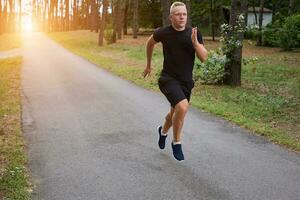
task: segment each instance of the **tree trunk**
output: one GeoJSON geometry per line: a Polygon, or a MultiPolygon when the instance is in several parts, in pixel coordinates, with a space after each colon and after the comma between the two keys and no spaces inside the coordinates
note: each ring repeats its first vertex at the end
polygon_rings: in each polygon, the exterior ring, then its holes
{"type": "Polygon", "coordinates": [[[2,0],[0,0],[0,36],[3,32],[3,18],[2,5],[2,0]]]}
{"type": "Polygon", "coordinates": [[[245,13],[245,26],[247,26],[248,22],[248,9],[249,3],[247,2],[245,13]]]}
{"type": "Polygon", "coordinates": [[[14,17],[15,19],[14,12],[14,4],[13,0],[9,0],[9,11],[10,9],[9,14],[8,22],[9,28],[9,32],[13,32],[15,31],[14,26],[15,28],[15,22],[14,17]]]}
{"type": "Polygon", "coordinates": [[[255,7],[255,0],[252,0],[252,5],[253,11],[255,18],[255,23],[257,26],[258,22],[257,15],[255,7]]]}
{"type": "Polygon", "coordinates": [[[60,14],[59,18],[57,14],[56,19],[57,17],[56,23],[56,27],[58,28],[55,28],[59,31],[63,31],[65,30],[65,26],[64,11],[64,2],[62,1],[60,1],[60,14]],[[61,23],[58,23],[59,22],[61,23]]]}
{"type": "Polygon", "coordinates": [[[40,3],[38,4],[37,5],[37,21],[36,30],[39,30],[42,25],[42,4],[40,3]]]}
{"type": "Polygon", "coordinates": [[[294,0],[289,0],[289,5],[288,14],[289,16],[293,14],[294,12],[295,5],[294,0]]]}
{"type": "Polygon", "coordinates": [[[133,38],[135,38],[136,40],[138,33],[138,0],[133,0],[133,38]]]}
{"type": "Polygon", "coordinates": [[[170,24],[169,16],[170,12],[170,7],[171,5],[170,0],[161,0],[162,11],[163,15],[162,16],[163,26],[171,25],[170,24]]]}
{"type": "Polygon", "coordinates": [[[103,7],[101,19],[99,34],[98,41],[98,46],[103,46],[104,30],[105,30],[106,22],[107,11],[108,5],[108,0],[103,0],[103,4],[102,2],[103,7]]]}
{"type": "Polygon", "coordinates": [[[53,21],[52,26],[53,31],[58,31],[60,26],[59,25],[59,17],[58,19],[59,15],[59,7],[58,0],[55,0],[54,5],[53,21]]]}
{"type": "MultiPolygon", "coordinates": [[[[230,61],[226,64],[225,69],[227,73],[224,78],[223,82],[228,85],[235,86],[240,86],[241,84],[241,71],[242,51],[242,47],[240,47],[232,50],[232,52],[228,52],[226,56],[228,57],[230,61]]],[[[244,14],[246,10],[247,4],[247,0],[232,0],[231,3],[230,24],[231,28],[237,26],[238,22],[238,18],[240,14],[244,14]]],[[[238,39],[241,44],[243,41],[243,33],[239,33],[238,35],[238,39]]],[[[230,31],[229,35],[237,34],[235,29],[234,28],[230,31]]]]}
{"type": "Polygon", "coordinates": [[[7,3],[8,4],[7,0],[5,0],[4,3],[3,18],[2,23],[3,21],[3,32],[7,32],[8,26],[7,22],[8,24],[8,7],[7,3]]]}
{"type": "Polygon", "coordinates": [[[98,13],[97,10],[97,2],[96,4],[95,0],[90,0],[91,10],[91,22],[90,31],[94,31],[96,32],[98,31],[97,24],[98,13]]]}
{"type": "Polygon", "coordinates": [[[48,0],[45,0],[44,8],[43,13],[43,31],[48,31],[47,28],[47,19],[46,17],[47,11],[49,15],[49,11],[48,8],[49,10],[48,5],[48,0]]]}
{"type": "Polygon", "coordinates": [[[116,43],[117,37],[117,23],[118,19],[119,5],[120,0],[113,0],[112,5],[113,10],[112,8],[113,24],[113,28],[112,39],[112,43],[116,43]]]}
{"type": "MultiPolygon", "coordinates": [[[[19,0],[19,12],[17,13],[19,13],[18,17],[19,15],[18,24],[18,31],[21,32],[22,24],[22,2],[23,1],[19,0]]],[[[0,9],[2,9],[1,5],[0,4],[0,9]]],[[[1,18],[0,20],[1,21],[1,18]]],[[[0,23],[1,25],[1,22],[0,23]]]]}
{"type": "Polygon", "coordinates": [[[277,2],[276,0],[272,0],[272,23],[275,21],[276,17],[275,16],[277,12],[278,7],[277,2]]]}
{"type": "Polygon", "coordinates": [[[117,30],[117,39],[122,39],[122,30],[124,26],[124,16],[126,0],[119,0],[120,2],[120,4],[118,5],[120,5],[118,13],[117,27],[116,32],[117,30]]]}
{"type": "Polygon", "coordinates": [[[65,0],[66,9],[65,10],[65,31],[69,31],[70,29],[70,25],[69,27],[70,22],[69,17],[69,8],[70,4],[69,6],[69,0],[65,0]]]}
{"type": "Polygon", "coordinates": [[[214,3],[213,1],[215,0],[210,0],[210,22],[211,28],[212,40],[215,41],[215,29],[214,20],[215,22],[214,17],[214,3]]]}
{"type": "Polygon", "coordinates": [[[257,41],[257,46],[262,46],[262,26],[263,20],[264,4],[264,0],[260,0],[260,4],[259,19],[259,27],[257,41]]]}
{"type": "Polygon", "coordinates": [[[90,0],[86,0],[84,1],[85,5],[85,27],[86,29],[90,29],[91,30],[90,15],[90,10],[89,12],[90,8],[90,0]]]}
{"type": "Polygon", "coordinates": [[[129,0],[125,0],[125,6],[123,16],[123,34],[126,35],[127,35],[127,17],[129,4],[129,0]]]}
{"type": "Polygon", "coordinates": [[[54,15],[54,0],[50,0],[50,7],[48,17],[49,17],[48,22],[48,31],[51,32],[53,31],[53,27],[54,15]]]}
{"type": "Polygon", "coordinates": [[[72,29],[75,30],[77,29],[77,0],[74,0],[73,7],[72,23],[72,29]]]}
{"type": "Polygon", "coordinates": [[[186,5],[188,15],[187,18],[187,24],[191,26],[192,25],[191,16],[191,0],[185,0],[184,2],[186,5]]]}

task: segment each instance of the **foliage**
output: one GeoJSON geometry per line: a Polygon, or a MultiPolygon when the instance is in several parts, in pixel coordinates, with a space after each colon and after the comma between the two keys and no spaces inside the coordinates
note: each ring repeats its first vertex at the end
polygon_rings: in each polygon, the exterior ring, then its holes
{"type": "MultiPolygon", "coordinates": [[[[240,33],[244,33],[243,22],[244,24],[244,18],[242,14],[238,18],[238,22],[236,26],[232,26],[224,23],[221,27],[221,39],[220,37],[221,44],[221,48],[217,51],[210,51],[207,60],[203,63],[199,63],[201,64],[196,63],[194,73],[194,77],[196,81],[200,80],[204,83],[209,84],[221,84],[223,79],[226,74],[225,67],[230,61],[233,51],[237,48],[243,47],[240,39],[240,33]]],[[[245,65],[253,60],[243,60],[245,65]]]]}
{"type": "MultiPolygon", "coordinates": [[[[192,26],[203,27],[208,27],[210,22],[211,21],[214,25],[215,33],[219,36],[219,32],[218,27],[224,22],[224,18],[223,13],[221,15],[223,5],[224,6],[230,6],[230,0],[225,0],[213,1],[212,10],[212,19],[210,19],[211,17],[211,10],[210,12],[211,6],[211,1],[206,1],[194,0],[196,1],[191,1],[191,11],[190,15],[191,15],[192,26]]],[[[211,31],[211,27],[210,30],[210,34],[212,34],[211,31]]]]}
{"type": "Polygon", "coordinates": [[[226,56],[214,51],[210,51],[208,55],[208,56],[207,60],[203,63],[196,64],[196,66],[194,72],[194,80],[196,81],[200,80],[200,82],[202,82],[206,84],[218,84],[223,78],[225,74],[225,72],[226,56]]]}
{"type": "Polygon", "coordinates": [[[283,48],[285,50],[292,50],[293,48],[300,47],[300,14],[296,14],[286,18],[282,29],[281,30],[279,34],[279,46],[283,48]]]}
{"type": "Polygon", "coordinates": [[[246,26],[244,37],[246,39],[256,39],[256,38],[258,34],[258,28],[260,28],[256,25],[250,25],[246,26]]]}
{"type": "Polygon", "coordinates": [[[160,0],[150,0],[144,1],[146,0],[140,0],[139,3],[139,26],[145,28],[156,28],[162,26],[162,17],[161,6],[160,0]],[[148,13],[155,13],[155,15],[151,14],[148,13]]]}
{"type": "Polygon", "coordinates": [[[104,32],[104,37],[107,43],[108,44],[112,44],[113,42],[113,32],[112,25],[110,24],[108,24],[104,32]]]}
{"type": "Polygon", "coordinates": [[[264,30],[263,33],[263,44],[266,46],[274,46],[281,47],[285,50],[292,50],[293,48],[300,47],[300,14],[296,14],[289,17],[285,18],[282,16],[272,23],[267,25],[264,30]]]}
{"type": "Polygon", "coordinates": [[[281,30],[283,23],[281,20],[277,20],[274,22],[269,24],[264,28],[263,33],[263,45],[266,46],[278,46],[279,44],[279,33],[281,30]]]}
{"type": "Polygon", "coordinates": [[[233,50],[234,50],[243,46],[242,42],[240,40],[240,33],[244,33],[245,32],[244,23],[244,18],[243,14],[240,14],[238,18],[238,20],[237,25],[233,26],[227,24],[223,24],[221,27],[221,36],[220,41],[222,46],[222,50],[223,54],[227,55],[228,59],[230,59],[232,55],[233,50]]]}

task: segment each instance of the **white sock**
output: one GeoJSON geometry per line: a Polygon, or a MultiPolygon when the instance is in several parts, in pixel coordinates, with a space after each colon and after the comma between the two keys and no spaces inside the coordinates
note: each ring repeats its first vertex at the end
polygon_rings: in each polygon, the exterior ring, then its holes
{"type": "Polygon", "coordinates": [[[173,145],[181,144],[181,141],[175,142],[173,140],[173,145]]]}
{"type": "Polygon", "coordinates": [[[167,133],[163,133],[161,130],[161,135],[163,136],[167,136],[167,133]]]}

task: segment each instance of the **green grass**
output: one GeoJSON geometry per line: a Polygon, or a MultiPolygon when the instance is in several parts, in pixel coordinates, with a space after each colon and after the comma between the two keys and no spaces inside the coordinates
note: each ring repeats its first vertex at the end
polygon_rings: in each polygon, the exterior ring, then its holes
{"type": "Polygon", "coordinates": [[[18,200],[29,199],[29,191],[28,174],[25,167],[26,161],[24,150],[24,143],[21,128],[21,115],[20,78],[20,74],[22,59],[21,57],[14,57],[16,58],[1,59],[0,62],[0,144],[1,148],[0,153],[0,199],[14,199],[18,200]]]}
{"type": "Polygon", "coordinates": [[[21,45],[21,38],[20,34],[12,33],[10,34],[4,34],[0,35],[0,51],[4,51],[16,48],[19,48],[21,45]]]}
{"type": "MultiPolygon", "coordinates": [[[[246,45],[247,57],[255,55],[259,58],[258,62],[254,64],[243,66],[242,71],[242,87],[236,87],[203,85],[198,82],[194,88],[191,102],[194,107],[213,113],[224,118],[249,129],[258,134],[265,136],[275,143],[281,144],[295,151],[300,151],[300,96],[299,92],[300,88],[300,64],[297,54],[288,54],[275,49],[256,47],[253,45],[246,45]]],[[[146,64],[145,48],[145,44],[147,37],[140,37],[138,41],[127,37],[116,44],[108,45],[101,47],[97,47],[97,34],[86,31],[76,31],[78,32],[58,33],[51,33],[49,36],[77,54],[82,56],[108,70],[122,77],[146,88],[158,91],[157,80],[157,75],[162,67],[162,52],[161,48],[155,48],[152,64],[156,67],[152,77],[145,79],[140,76],[146,64]]],[[[212,49],[217,47],[216,42],[206,41],[205,43],[208,48],[212,49]]]]}

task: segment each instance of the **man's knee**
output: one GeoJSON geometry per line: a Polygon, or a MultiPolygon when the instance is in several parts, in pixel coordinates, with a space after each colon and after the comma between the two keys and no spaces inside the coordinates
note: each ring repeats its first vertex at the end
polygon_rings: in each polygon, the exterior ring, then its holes
{"type": "Polygon", "coordinates": [[[176,103],[175,110],[177,110],[178,112],[185,113],[188,111],[189,104],[187,100],[188,99],[185,99],[181,101],[177,104],[176,103]]]}

